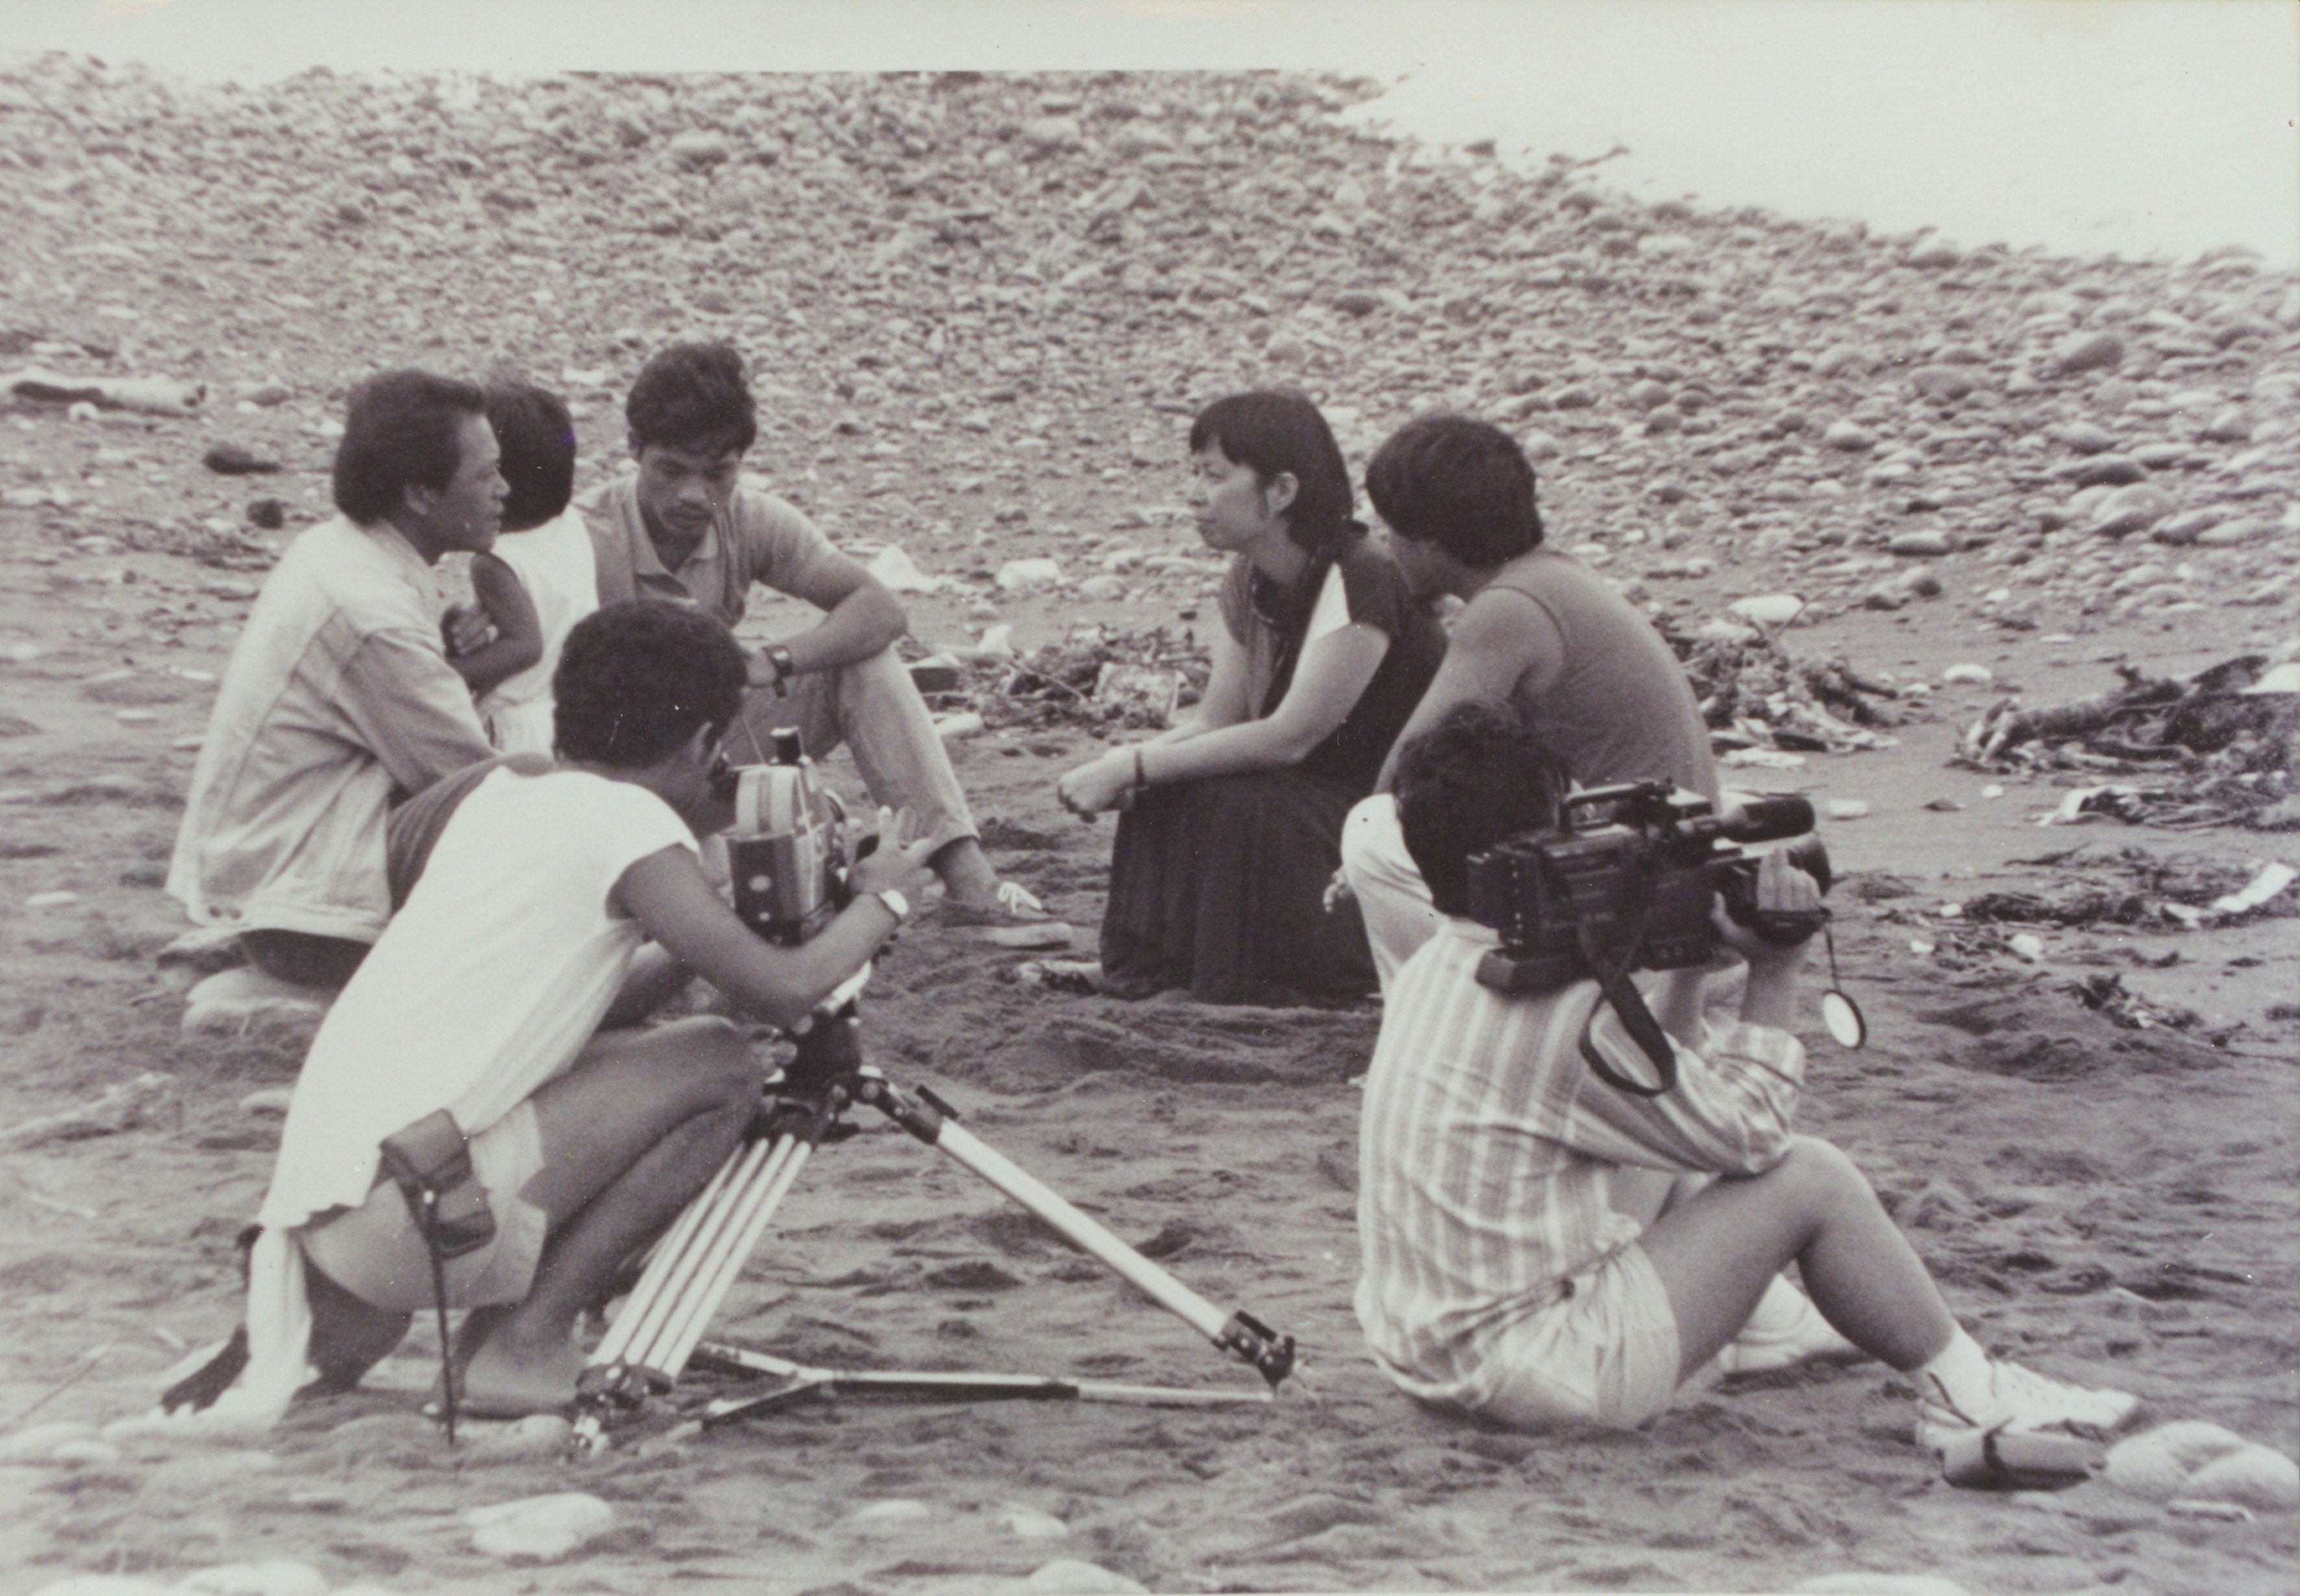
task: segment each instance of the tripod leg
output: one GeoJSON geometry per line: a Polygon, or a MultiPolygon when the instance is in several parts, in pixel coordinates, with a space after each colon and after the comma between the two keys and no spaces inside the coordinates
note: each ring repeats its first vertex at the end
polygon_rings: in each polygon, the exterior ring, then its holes
{"type": "Polygon", "coordinates": [[[799,1141],[764,1184],[761,1198],[738,1217],[737,1230],[696,1288],[687,1293],[680,1314],[675,1316],[658,1342],[660,1353],[649,1365],[667,1378],[676,1379],[729,1290],[755,1250],[765,1229],[812,1151],[812,1144],[799,1141]]]}
{"type": "Polygon", "coordinates": [[[726,1229],[730,1211],[762,1166],[786,1149],[779,1139],[772,1144],[756,1141],[737,1151],[704,1195],[692,1205],[677,1227],[686,1233],[683,1246],[661,1248],[589,1360],[595,1368],[633,1359],[633,1350],[650,1343],[697,1269],[709,1247],[726,1229]]]}

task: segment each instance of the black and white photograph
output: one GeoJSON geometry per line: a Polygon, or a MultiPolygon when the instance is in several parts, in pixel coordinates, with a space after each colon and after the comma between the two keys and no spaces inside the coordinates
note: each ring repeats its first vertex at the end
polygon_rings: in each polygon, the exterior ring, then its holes
{"type": "Polygon", "coordinates": [[[2290,1596],[2300,1562],[2300,4],[2263,0],[0,0],[0,1596],[378,1596],[707,1591],[842,1596],[1512,1591],[1896,1596],[2290,1596]]]}

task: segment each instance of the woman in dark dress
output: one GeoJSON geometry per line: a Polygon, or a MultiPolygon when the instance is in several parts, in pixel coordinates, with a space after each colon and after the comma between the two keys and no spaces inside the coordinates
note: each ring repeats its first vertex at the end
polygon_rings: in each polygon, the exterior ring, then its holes
{"type": "Polygon", "coordinates": [[[1194,520],[1206,545],[1234,556],[1221,594],[1221,616],[1205,695],[1171,730],[1146,742],[1114,748],[1060,779],[1061,801],[1081,817],[1121,808],[1101,942],[1101,990],[1131,997],[1180,986],[1204,1002],[1343,1002],[1372,990],[1373,967],[1354,903],[1329,914],[1321,901],[1338,864],[1340,823],[1352,804],[1370,792],[1391,744],[1420,698],[1444,653],[1444,636],[1386,552],[1352,516],[1353,493],[1341,452],[1317,407],[1299,393],[1259,390],[1222,398],[1201,411],[1191,430],[1194,520]]]}

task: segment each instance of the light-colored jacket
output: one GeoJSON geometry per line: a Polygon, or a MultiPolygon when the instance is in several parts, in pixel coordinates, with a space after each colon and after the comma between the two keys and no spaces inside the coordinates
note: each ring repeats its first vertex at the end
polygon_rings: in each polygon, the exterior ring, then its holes
{"type": "Polygon", "coordinates": [[[390,802],[493,752],[463,680],[446,661],[439,630],[441,600],[429,565],[389,524],[362,527],[339,516],[298,536],[265,581],[223,679],[196,766],[166,887],[199,923],[292,930],[372,943],[389,919],[384,830],[390,802]]]}

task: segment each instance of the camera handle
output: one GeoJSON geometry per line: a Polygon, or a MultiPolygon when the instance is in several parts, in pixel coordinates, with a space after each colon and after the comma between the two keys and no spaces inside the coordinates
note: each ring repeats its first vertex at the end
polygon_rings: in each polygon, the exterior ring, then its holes
{"type": "Polygon", "coordinates": [[[1651,916],[1649,908],[1622,941],[1617,952],[1604,946],[1586,921],[1577,927],[1577,938],[1581,956],[1598,984],[1603,1000],[1612,1005],[1629,1035],[1655,1066],[1657,1085],[1646,1085],[1632,1081],[1612,1068],[1594,1043],[1592,1034],[1597,1011],[1594,1004],[1578,1043],[1584,1060],[1601,1081],[1619,1091],[1642,1097],[1657,1097],[1672,1089],[1678,1078],[1674,1045],[1651,1012],[1629,974],[1644,940],[1651,916]]]}

